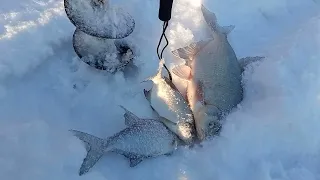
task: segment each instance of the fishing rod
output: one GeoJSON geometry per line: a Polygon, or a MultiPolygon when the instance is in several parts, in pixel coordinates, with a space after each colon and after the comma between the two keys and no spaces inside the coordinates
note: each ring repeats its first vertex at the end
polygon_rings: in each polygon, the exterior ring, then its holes
{"type": "MultiPolygon", "coordinates": [[[[173,0],[160,0],[160,4],[158,17],[161,21],[165,22],[163,24],[162,34],[157,47],[157,54],[160,61],[163,57],[163,53],[166,47],[168,46],[169,42],[165,34],[165,32],[168,26],[169,20],[171,19],[171,15],[173,0]],[[161,54],[159,54],[159,48],[163,37],[164,37],[166,41],[166,45],[164,47],[161,52],[161,54]]],[[[172,82],[172,77],[170,72],[165,64],[164,65],[164,66],[167,71],[169,75],[169,78],[172,82]]]]}

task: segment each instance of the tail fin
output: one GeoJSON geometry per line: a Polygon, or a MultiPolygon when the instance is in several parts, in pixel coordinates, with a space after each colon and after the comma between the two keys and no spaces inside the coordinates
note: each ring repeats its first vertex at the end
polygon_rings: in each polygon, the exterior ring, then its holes
{"type": "Polygon", "coordinates": [[[80,176],[86,173],[96,164],[99,159],[103,156],[105,148],[107,147],[107,143],[106,141],[102,139],[86,133],[80,131],[74,130],[68,130],[71,132],[78,138],[85,143],[87,152],[87,154],[80,168],[79,173],[80,176]]]}
{"type": "Polygon", "coordinates": [[[204,18],[206,22],[211,29],[212,31],[217,32],[224,33],[222,34],[228,35],[235,27],[234,25],[226,26],[221,27],[218,23],[217,20],[215,13],[214,13],[209,10],[202,4],[201,6],[201,10],[204,18]]]}
{"type": "Polygon", "coordinates": [[[207,9],[202,3],[201,8],[201,9],[204,19],[208,25],[213,31],[217,31],[218,29],[217,19],[215,14],[207,9]]]}

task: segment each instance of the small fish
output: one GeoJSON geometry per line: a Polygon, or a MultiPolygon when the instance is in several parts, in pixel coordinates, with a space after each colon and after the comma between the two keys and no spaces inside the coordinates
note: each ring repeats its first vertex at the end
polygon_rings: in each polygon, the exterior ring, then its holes
{"type": "Polygon", "coordinates": [[[196,132],[194,124],[195,124],[193,114],[188,103],[182,95],[174,84],[166,76],[162,76],[162,72],[164,60],[159,61],[159,66],[157,74],[153,77],[149,78],[148,81],[152,81],[153,84],[150,90],[144,90],[144,94],[146,98],[150,103],[150,105],[155,112],[160,116],[160,120],[172,131],[182,140],[188,145],[193,144],[196,139],[196,132]]]}
{"type": "Polygon", "coordinates": [[[227,36],[234,28],[234,26],[228,26],[222,27],[218,25],[215,14],[211,12],[202,5],[201,10],[204,18],[207,24],[210,28],[212,32],[212,37],[207,40],[202,40],[198,42],[195,42],[183,48],[172,51],[173,55],[183,59],[186,61],[185,65],[176,66],[172,71],[174,74],[183,79],[188,80],[187,91],[187,99],[194,115],[198,137],[201,141],[207,137],[216,135],[220,132],[221,126],[221,121],[223,114],[227,113],[238,104],[242,101],[243,95],[242,82],[242,72],[247,64],[258,61],[264,57],[248,57],[238,61],[235,53],[228,41],[227,36]]]}
{"type": "Polygon", "coordinates": [[[88,172],[97,162],[104,154],[110,152],[114,152],[122,155],[129,159],[130,163],[130,167],[134,167],[144,160],[148,158],[156,157],[162,155],[171,155],[175,149],[179,146],[180,142],[179,138],[164,125],[163,123],[156,119],[142,119],[138,117],[134,114],[122,106],[119,106],[125,110],[125,114],[124,115],[126,128],[112,136],[105,139],[100,138],[80,131],[74,130],[69,130],[84,143],[87,151],[87,154],[80,168],[79,173],[80,176],[88,172]]]}

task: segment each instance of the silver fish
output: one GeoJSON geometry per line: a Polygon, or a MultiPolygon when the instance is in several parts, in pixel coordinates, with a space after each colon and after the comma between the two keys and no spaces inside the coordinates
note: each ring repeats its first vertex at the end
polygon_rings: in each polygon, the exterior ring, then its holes
{"type": "Polygon", "coordinates": [[[75,130],[70,130],[72,133],[82,141],[83,141],[86,146],[87,154],[80,168],[79,173],[80,176],[88,172],[97,162],[104,154],[110,152],[114,152],[120,154],[124,156],[130,160],[130,167],[133,167],[137,165],[145,159],[162,155],[171,155],[180,143],[179,139],[176,135],[166,128],[164,124],[158,120],[154,119],[142,119],[138,117],[128,110],[121,106],[126,112],[124,115],[125,119],[125,123],[128,127],[112,136],[105,139],[99,138],[95,136],[79,131],[75,130]]]}
{"type": "Polygon", "coordinates": [[[227,35],[234,29],[234,26],[230,26],[222,27],[218,25],[215,14],[211,12],[202,5],[201,10],[204,18],[207,24],[210,28],[212,32],[212,37],[207,40],[202,40],[198,42],[192,43],[189,46],[172,51],[174,55],[185,60],[186,61],[185,65],[181,65],[174,68],[172,72],[179,77],[188,81],[187,90],[187,98],[194,115],[198,137],[200,140],[204,140],[206,137],[215,135],[220,132],[222,115],[228,112],[242,101],[243,95],[242,83],[241,83],[244,66],[252,62],[258,61],[264,57],[248,57],[239,61],[238,60],[234,51],[227,39],[227,35]]]}
{"type": "Polygon", "coordinates": [[[162,75],[162,71],[164,62],[162,59],[159,63],[158,71],[156,75],[147,80],[152,81],[152,87],[149,91],[144,89],[144,94],[146,98],[150,103],[150,105],[154,111],[158,114],[161,121],[173,132],[182,140],[188,145],[193,144],[196,139],[196,134],[195,125],[193,114],[188,103],[182,95],[174,84],[167,77],[162,75]]]}

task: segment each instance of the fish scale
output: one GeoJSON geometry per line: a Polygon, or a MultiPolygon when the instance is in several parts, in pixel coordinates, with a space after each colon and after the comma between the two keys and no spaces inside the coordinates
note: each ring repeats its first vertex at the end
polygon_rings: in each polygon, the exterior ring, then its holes
{"type": "Polygon", "coordinates": [[[153,155],[158,155],[167,152],[172,149],[172,144],[174,144],[174,139],[175,135],[169,132],[169,131],[161,122],[153,121],[149,123],[134,125],[122,132],[114,136],[108,140],[110,143],[105,151],[111,151],[120,150],[146,156],[153,155]],[[145,141],[147,143],[141,143],[145,141]],[[158,148],[161,147],[163,148],[158,148]]]}

